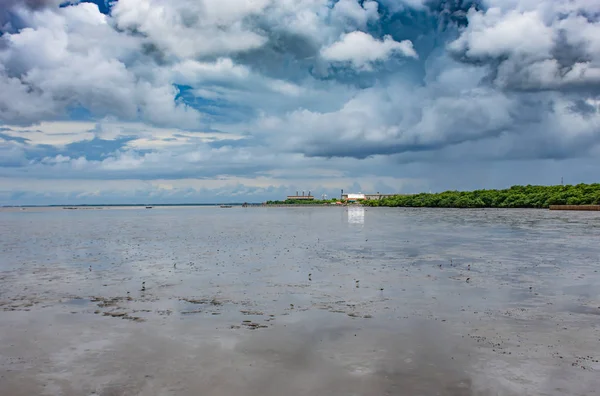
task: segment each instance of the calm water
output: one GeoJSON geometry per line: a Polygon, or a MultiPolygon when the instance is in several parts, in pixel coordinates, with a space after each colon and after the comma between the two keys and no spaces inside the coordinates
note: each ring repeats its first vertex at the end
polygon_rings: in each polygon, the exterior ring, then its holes
{"type": "Polygon", "coordinates": [[[311,394],[470,395],[598,395],[600,363],[600,213],[533,210],[455,210],[364,208],[200,208],[177,208],[80,210],[36,209],[0,211],[0,389],[10,389],[10,395],[50,394],[55,395],[227,395],[235,393],[248,395],[311,394]]]}

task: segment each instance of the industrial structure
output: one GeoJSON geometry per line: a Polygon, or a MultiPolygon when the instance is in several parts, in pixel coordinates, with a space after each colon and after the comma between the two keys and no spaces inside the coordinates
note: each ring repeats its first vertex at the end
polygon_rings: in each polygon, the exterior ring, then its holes
{"type": "Polygon", "coordinates": [[[342,196],[342,200],[344,201],[355,202],[361,200],[365,200],[366,198],[365,194],[358,192],[360,193],[351,193],[343,195],[342,196]]]}
{"type": "Polygon", "coordinates": [[[301,195],[300,196],[298,191],[296,191],[296,195],[287,196],[287,200],[314,200],[314,196],[312,196],[310,191],[308,191],[308,195],[305,195],[305,193],[303,190],[301,195]]]}
{"type": "Polygon", "coordinates": [[[360,200],[379,200],[390,197],[396,196],[399,194],[382,194],[378,192],[374,194],[352,193],[346,193],[345,195],[342,189],[341,198],[342,201],[347,201],[354,202],[360,200]]]}
{"type": "MultiPolygon", "coordinates": [[[[393,197],[399,194],[382,194],[378,192],[376,194],[352,193],[344,193],[344,190],[341,190],[340,201],[345,202],[356,202],[364,200],[380,200],[384,198],[393,197]]],[[[315,198],[309,190],[307,195],[303,190],[302,192],[296,191],[296,195],[288,195],[286,199],[289,200],[315,200],[315,198]]],[[[324,201],[327,197],[324,193],[321,197],[324,201]]]]}

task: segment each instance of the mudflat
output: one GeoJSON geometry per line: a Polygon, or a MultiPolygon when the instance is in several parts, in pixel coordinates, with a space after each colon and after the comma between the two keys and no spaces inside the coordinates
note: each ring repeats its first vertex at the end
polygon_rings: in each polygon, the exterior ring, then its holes
{"type": "Polygon", "coordinates": [[[184,395],[222,396],[237,395],[448,395],[452,396],[531,395],[600,395],[600,213],[535,210],[466,210],[374,208],[178,208],[71,210],[32,208],[0,211],[0,395],[184,395]]]}

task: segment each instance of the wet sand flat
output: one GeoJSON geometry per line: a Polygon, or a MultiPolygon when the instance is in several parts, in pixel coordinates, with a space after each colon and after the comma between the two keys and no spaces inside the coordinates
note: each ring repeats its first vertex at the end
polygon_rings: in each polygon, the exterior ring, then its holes
{"type": "Polygon", "coordinates": [[[88,210],[34,209],[0,211],[0,395],[252,395],[449,395],[453,396],[530,395],[600,395],[600,213],[533,210],[467,210],[372,208],[154,208],[145,208],[88,210]]]}

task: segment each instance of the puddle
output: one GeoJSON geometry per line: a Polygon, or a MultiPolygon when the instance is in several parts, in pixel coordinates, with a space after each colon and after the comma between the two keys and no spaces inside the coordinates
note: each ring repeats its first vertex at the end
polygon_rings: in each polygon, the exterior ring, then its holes
{"type": "Polygon", "coordinates": [[[73,298],[75,299],[71,299],[64,301],[62,301],[66,304],[76,306],[84,307],[89,305],[90,301],[89,299],[79,298],[73,298]]]}

